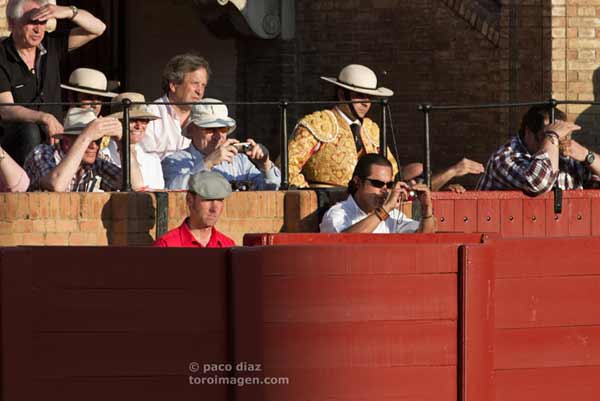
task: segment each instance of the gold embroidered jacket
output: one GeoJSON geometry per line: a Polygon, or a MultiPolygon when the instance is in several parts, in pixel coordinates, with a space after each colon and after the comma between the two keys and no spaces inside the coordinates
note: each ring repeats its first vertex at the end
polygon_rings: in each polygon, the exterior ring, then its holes
{"type": "MultiPolygon", "coordinates": [[[[366,153],[379,153],[379,128],[376,123],[364,117],[360,133],[364,147],[358,154],[350,127],[346,120],[340,115],[337,109],[329,110],[318,111],[304,117],[298,122],[288,146],[289,162],[289,183],[298,187],[319,186],[346,186],[351,178],[359,157],[366,153]]],[[[388,158],[392,164],[394,176],[398,170],[396,161],[388,147],[388,158]]]]}

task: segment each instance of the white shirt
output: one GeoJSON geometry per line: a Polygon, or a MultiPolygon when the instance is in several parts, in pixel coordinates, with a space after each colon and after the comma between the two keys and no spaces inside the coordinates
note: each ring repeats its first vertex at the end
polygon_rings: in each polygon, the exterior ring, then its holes
{"type": "MultiPolygon", "coordinates": [[[[161,165],[161,161],[157,155],[145,152],[139,143],[135,145],[136,149],[136,156],[141,172],[144,183],[144,186],[150,189],[165,189],[165,184],[161,165]]],[[[119,152],[118,152],[116,143],[111,139],[108,146],[100,151],[104,157],[121,168],[121,161],[119,152]]]]}
{"type": "MultiPolygon", "coordinates": [[[[182,135],[181,123],[171,105],[159,105],[151,104],[147,106],[149,112],[162,117],[152,121],[148,124],[145,135],[141,142],[142,147],[147,153],[157,155],[162,160],[167,156],[180,150],[190,147],[191,140],[182,135]]],[[[170,101],[166,95],[154,101],[164,103],[170,101]]]]}
{"type": "MultiPolygon", "coordinates": [[[[339,233],[369,216],[357,204],[351,194],[346,200],[336,204],[329,209],[324,216],[320,225],[320,232],[335,232],[339,233]]],[[[389,213],[390,217],[386,220],[380,222],[372,233],[413,233],[418,230],[420,223],[407,217],[400,211],[395,209],[389,213]]]]}

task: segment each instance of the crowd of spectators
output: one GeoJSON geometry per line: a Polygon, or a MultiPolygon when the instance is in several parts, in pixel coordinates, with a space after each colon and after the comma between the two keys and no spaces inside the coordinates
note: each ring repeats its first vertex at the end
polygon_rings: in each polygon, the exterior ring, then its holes
{"type": "MultiPolygon", "coordinates": [[[[165,66],[161,79],[163,95],[147,106],[144,94],[129,92],[117,93],[102,72],[91,68],[75,68],[66,83],[61,84],[60,64],[67,54],[101,35],[106,25],[90,13],[73,6],[57,6],[45,0],[8,0],[6,14],[11,35],[0,43],[0,191],[31,191],[78,192],[117,191],[121,189],[123,152],[129,152],[132,189],[136,191],[165,190],[186,190],[190,216],[179,228],[156,242],[156,246],[207,246],[228,246],[232,242],[213,228],[223,208],[223,200],[233,190],[278,190],[282,176],[266,147],[250,137],[241,142],[231,136],[237,125],[225,104],[217,99],[203,97],[211,75],[210,62],[195,53],[175,55],[165,66]],[[70,20],[73,29],[48,33],[46,27],[49,19],[70,20]],[[124,101],[129,101],[129,149],[123,149],[124,101]],[[66,110],[55,104],[63,100],[61,88],[65,90],[64,100],[77,105],[66,110]],[[102,102],[111,99],[110,115],[102,115],[102,102]]],[[[352,64],[342,68],[337,77],[321,77],[335,88],[335,100],[352,103],[337,103],[333,108],[317,111],[300,119],[289,141],[289,183],[296,188],[348,187],[349,198],[329,209],[321,224],[321,230],[332,232],[436,232],[430,193],[445,188],[460,193],[466,190],[458,184],[447,185],[453,178],[469,174],[483,174],[478,185],[479,190],[517,189],[535,195],[548,191],[555,186],[565,189],[589,187],[600,180],[600,160],[596,154],[571,138],[579,126],[565,121],[565,116],[556,109],[557,121],[550,121],[551,108],[534,106],[524,115],[520,133],[491,156],[485,169],[482,164],[466,158],[432,177],[431,189],[420,183],[424,165],[417,162],[400,165],[389,149],[387,159],[379,156],[379,126],[367,116],[374,97],[392,97],[393,91],[378,86],[376,74],[364,65],[352,64]],[[414,221],[403,215],[401,206],[413,193],[420,202],[423,213],[421,221],[414,221]]]]}

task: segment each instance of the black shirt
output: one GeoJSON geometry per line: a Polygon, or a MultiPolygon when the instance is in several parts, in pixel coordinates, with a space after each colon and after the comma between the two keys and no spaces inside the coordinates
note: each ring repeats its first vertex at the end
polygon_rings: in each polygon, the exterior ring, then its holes
{"type": "MultiPolygon", "coordinates": [[[[42,43],[45,53],[38,48],[36,52],[36,58],[35,73],[30,70],[20,56],[15,47],[12,35],[5,39],[0,45],[0,93],[10,91],[13,96],[15,103],[44,102],[61,102],[61,92],[60,61],[68,54],[68,45],[69,31],[61,32],[46,33],[42,43]]],[[[63,118],[62,106],[39,106],[29,108],[46,112],[54,115],[61,122],[63,118]]]]}

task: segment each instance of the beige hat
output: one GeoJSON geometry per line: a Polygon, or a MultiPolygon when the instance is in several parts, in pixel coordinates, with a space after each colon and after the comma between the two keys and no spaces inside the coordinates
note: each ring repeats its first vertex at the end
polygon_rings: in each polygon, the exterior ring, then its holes
{"type": "Polygon", "coordinates": [[[118,95],[117,93],[109,92],[108,89],[108,82],[106,76],[101,72],[97,70],[88,68],[78,68],[71,73],[68,84],[61,84],[61,88],[78,92],[111,98],[118,95]]]}
{"type": "Polygon", "coordinates": [[[64,131],[62,135],[78,135],[93,121],[97,118],[97,117],[93,110],[89,108],[82,108],[74,107],[69,109],[65,118],[63,126],[64,126],[64,131]]]}
{"type": "MultiPolygon", "coordinates": [[[[143,94],[132,92],[126,92],[117,96],[112,99],[111,109],[112,113],[108,116],[121,120],[123,119],[123,108],[122,104],[123,100],[127,99],[134,103],[141,103],[145,102],[145,98],[143,94]]],[[[136,119],[151,120],[160,119],[160,117],[154,114],[149,112],[145,104],[131,104],[129,111],[129,117],[132,119],[136,119]]]]}
{"type": "Polygon", "coordinates": [[[192,123],[201,128],[211,128],[228,127],[229,129],[227,134],[229,134],[235,130],[236,126],[236,121],[232,118],[228,116],[228,107],[219,100],[210,98],[203,99],[197,104],[192,105],[191,112],[188,122],[182,133],[185,137],[191,138],[187,132],[187,127],[192,123]],[[218,104],[202,104],[204,103],[220,103],[218,104]]]}
{"type": "Polygon", "coordinates": [[[189,177],[188,190],[198,195],[204,199],[207,200],[223,199],[228,197],[232,191],[231,185],[224,176],[217,172],[211,171],[201,171],[189,177]]]}
{"type": "Polygon", "coordinates": [[[324,80],[354,92],[383,97],[388,97],[394,94],[390,89],[383,87],[377,88],[377,78],[374,72],[369,68],[365,66],[356,64],[351,64],[343,68],[339,73],[338,78],[328,77],[320,77],[324,80]]]}

